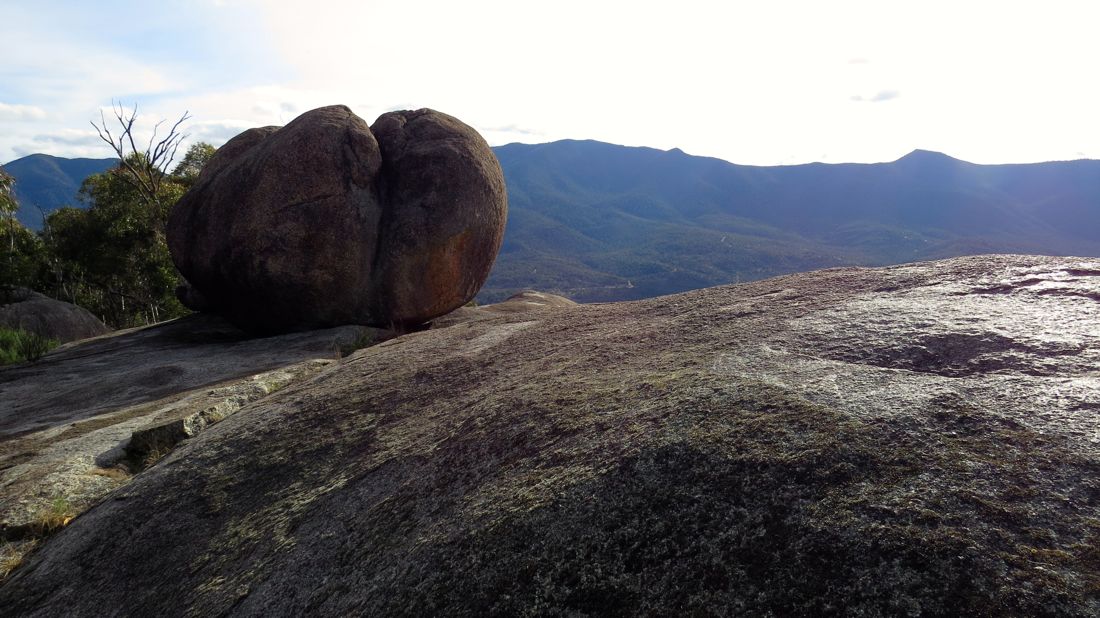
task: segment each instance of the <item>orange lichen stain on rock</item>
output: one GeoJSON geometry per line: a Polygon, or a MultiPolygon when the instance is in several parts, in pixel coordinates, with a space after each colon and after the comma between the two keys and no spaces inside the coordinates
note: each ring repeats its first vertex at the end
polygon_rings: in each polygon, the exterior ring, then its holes
{"type": "Polygon", "coordinates": [[[443,243],[429,249],[423,284],[424,290],[433,301],[429,307],[429,312],[438,315],[449,311],[467,301],[464,297],[469,279],[469,274],[464,272],[463,261],[470,238],[470,229],[446,239],[443,243]]]}

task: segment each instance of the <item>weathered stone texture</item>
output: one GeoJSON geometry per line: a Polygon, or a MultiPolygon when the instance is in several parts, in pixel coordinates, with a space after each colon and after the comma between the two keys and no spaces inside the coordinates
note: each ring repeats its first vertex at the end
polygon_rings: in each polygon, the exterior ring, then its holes
{"type": "Polygon", "coordinates": [[[415,326],[472,300],[489,273],[502,240],[507,208],[506,192],[499,164],[484,140],[474,130],[454,118],[432,110],[386,113],[371,127],[342,105],[309,111],[282,128],[266,127],[244,132],[219,149],[194,186],[173,209],[168,226],[168,241],[175,263],[194,290],[179,295],[197,309],[219,312],[244,329],[265,332],[299,330],[347,324],[415,326]]]}

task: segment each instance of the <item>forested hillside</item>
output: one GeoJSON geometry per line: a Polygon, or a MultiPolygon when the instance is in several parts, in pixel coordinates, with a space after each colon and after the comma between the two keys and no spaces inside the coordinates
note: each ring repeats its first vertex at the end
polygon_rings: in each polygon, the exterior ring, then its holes
{"type": "MultiPolygon", "coordinates": [[[[1017,253],[1063,255],[1100,255],[1100,161],[1088,160],[1015,165],[978,165],[919,149],[894,162],[874,164],[813,164],[770,167],[736,165],[722,160],[648,148],[623,147],[599,142],[567,140],[540,145],[512,144],[495,148],[509,188],[509,215],[504,245],[490,278],[478,298],[484,302],[498,301],[523,288],[556,292],[582,302],[634,299],[806,270],[843,265],[881,265],[982,253],[1017,253]]],[[[16,179],[20,221],[35,230],[42,225],[38,205],[48,212],[64,204],[73,204],[82,178],[110,167],[115,160],[66,159],[34,154],[4,166],[16,179]]]]}
{"type": "Polygon", "coordinates": [[[1064,255],[1100,255],[1100,161],[1087,160],[1019,165],[975,165],[937,153],[918,150],[894,162],[875,164],[814,164],[772,167],[743,166],[716,159],[690,156],[678,150],[665,151],[569,140],[539,145],[513,144],[496,148],[508,184],[510,208],[505,244],[481,298],[493,301],[525,287],[561,293],[580,301],[623,300],[838,265],[879,265],[971,254],[1001,252],[1064,255]]]}
{"type": "Polygon", "coordinates": [[[113,158],[99,159],[69,159],[42,154],[33,154],[5,164],[4,169],[16,179],[14,194],[20,206],[17,217],[22,224],[33,230],[42,228],[44,215],[64,206],[77,206],[79,189],[84,179],[91,175],[103,172],[115,165],[118,160],[113,158]]]}

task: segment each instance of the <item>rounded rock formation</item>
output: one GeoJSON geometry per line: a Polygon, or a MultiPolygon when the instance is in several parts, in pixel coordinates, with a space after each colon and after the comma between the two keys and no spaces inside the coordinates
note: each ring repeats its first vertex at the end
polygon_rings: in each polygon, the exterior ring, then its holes
{"type": "Polygon", "coordinates": [[[489,274],[503,237],[508,202],[501,167],[479,133],[451,116],[427,109],[385,113],[370,127],[345,106],[330,106],[307,112],[284,127],[251,128],[223,145],[203,170],[195,186],[175,205],[168,223],[168,244],[177,267],[193,289],[180,295],[183,299],[201,299],[201,309],[217,312],[244,329],[256,332],[277,332],[350,324],[405,326],[418,325],[461,306],[474,297],[489,274]]]}
{"type": "Polygon", "coordinates": [[[83,308],[63,301],[57,300],[24,288],[0,289],[0,326],[32,332],[44,337],[63,343],[95,337],[112,331],[90,312],[83,308]]]}

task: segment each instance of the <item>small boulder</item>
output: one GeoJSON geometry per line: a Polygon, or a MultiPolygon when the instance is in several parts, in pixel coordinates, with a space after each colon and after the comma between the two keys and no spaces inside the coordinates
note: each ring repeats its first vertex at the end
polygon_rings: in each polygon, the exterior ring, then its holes
{"type": "Polygon", "coordinates": [[[86,309],[63,301],[57,300],[24,288],[4,289],[0,295],[0,325],[10,328],[24,330],[63,343],[103,335],[111,330],[86,309]]]}
{"type": "Polygon", "coordinates": [[[563,296],[530,290],[526,290],[512,295],[503,302],[482,306],[463,306],[445,315],[433,320],[431,328],[435,329],[492,318],[504,314],[524,313],[534,311],[562,309],[572,307],[579,304],[563,296]]]}
{"type": "Polygon", "coordinates": [[[486,280],[502,241],[507,208],[503,173],[492,151],[477,132],[453,117],[429,109],[384,113],[371,128],[345,106],[330,106],[307,112],[284,127],[249,129],[220,148],[201,174],[195,186],[177,203],[168,221],[168,242],[174,261],[191,287],[181,298],[203,300],[197,308],[218,312],[240,327],[253,332],[277,332],[353,324],[414,326],[449,312],[472,299],[486,280]]]}
{"type": "Polygon", "coordinates": [[[575,306],[579,303],[560,295],[529,290],[525,290],[512,295],[503,302],[487,306],[486,309],[504,313],[511,313],[522,312],[540,308],[551,309],[566,308],[575,306]]]}

